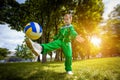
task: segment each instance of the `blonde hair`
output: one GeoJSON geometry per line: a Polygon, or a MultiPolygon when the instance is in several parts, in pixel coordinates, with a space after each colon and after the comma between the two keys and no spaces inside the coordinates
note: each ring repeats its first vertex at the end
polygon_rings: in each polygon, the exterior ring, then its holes
{"type": "Polygon", "coordinates": [[[69,17],[71,22],[72,22],[72,14],[65,14],[64,17],[69,17]]]}
{"type": "Polygon", "coordinates": [[[72,14],[65,14],[64,17],[66,16],[70,18],[72,21],[72,14]]]}

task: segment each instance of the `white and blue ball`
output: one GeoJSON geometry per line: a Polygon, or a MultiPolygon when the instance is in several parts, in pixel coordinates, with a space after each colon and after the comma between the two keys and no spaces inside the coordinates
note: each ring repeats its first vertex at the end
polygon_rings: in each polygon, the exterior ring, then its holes
{"type": "Polygon", "coordinates": [[[35,22],[31,22],[27,24],[24,29],[24,33],[25,33],[27,37],[33,40],[36,40],[40,38],[42,34],[42,26],[39,24],[35,22]]]}

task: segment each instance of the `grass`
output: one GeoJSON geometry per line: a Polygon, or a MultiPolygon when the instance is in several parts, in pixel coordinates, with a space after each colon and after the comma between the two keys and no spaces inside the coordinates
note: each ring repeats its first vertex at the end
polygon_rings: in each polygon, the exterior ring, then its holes
{"type": "Polygon", "coordinates": [[[74,75],[69,75],[65,73],[64,66],[64,62],[49,62],[44,64],[40,63],[10,63],[0,64],[0,80],[120,80],[120,57],[114,57],[112,58],[104,58],[94,59],[78,61],[73,61],[73,69],[74,75]]]}

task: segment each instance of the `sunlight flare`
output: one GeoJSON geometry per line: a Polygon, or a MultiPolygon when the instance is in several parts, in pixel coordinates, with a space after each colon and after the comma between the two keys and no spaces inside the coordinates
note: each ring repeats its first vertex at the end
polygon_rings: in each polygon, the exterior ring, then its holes
{"type": "Polygon", "coordinates": [[[98,47],[100,46],[101,40],[101,39],[95,36],[92,36],[90,41],[91,41],[92,44],[98,47]]]}

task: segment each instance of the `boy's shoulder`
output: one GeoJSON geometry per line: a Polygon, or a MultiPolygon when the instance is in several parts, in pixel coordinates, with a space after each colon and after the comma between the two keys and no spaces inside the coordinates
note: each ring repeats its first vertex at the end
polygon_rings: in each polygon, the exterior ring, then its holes
{"type": "Polygon", "coordinates": [[[73,27],[73,25],[71,23],[70,25],[66,26],[68,25],[64,25],[59,29],[64,29],[73,27]]]}

